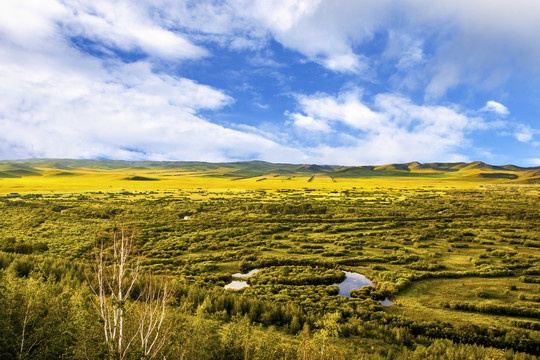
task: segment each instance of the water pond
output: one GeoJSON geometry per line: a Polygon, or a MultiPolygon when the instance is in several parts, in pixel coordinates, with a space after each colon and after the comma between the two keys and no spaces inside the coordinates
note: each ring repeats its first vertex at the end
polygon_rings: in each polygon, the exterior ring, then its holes
{"type": "Polygon", "coordinates": [[[232,277],[237,278],[247,278],[259,271],[259,270],[260,269],[256,268],[244,274],[240,273],[236,273],[232,275],[232,277]]]}
{"type": "Polygon", "coordinates": [[[236,290],[244,288],[249,286],[246,281],[241,281],[235,280],[230,283],[224,286],[225,289],[231,289],[236,290]]]}
{"type": "MultiPolygon", "coordinates": [[[[246,287],[250,287],[246,280],[233,280],[232,282],[224,286],[225,289],[231,289],[236,290],[241,289],[246,287]]],[[[256,268],[244,274],[242,273],[236,273],[232,275],[233,278],[246,279],[257,272],[259,269],[256,268]]]]}
{"type": "MultiPolygon", "coordinates": [[[[340,283],[332,284],[339,287],[339,295],[345,296],[350,298],[350,291],[361,288],[365,286],[373,286],[373,283],[365,276],[361,274],[353,272],[344,271],[346,277],[344,281],[340,283]]],[[[252,275],[256,273],[260,269],[256,268],[244,274],[242,273],[236,273],[232,275],[233,278],[240,279],[247,279],[245,280],[233,280],[228,284],[224,286],[225,289],[229,289],[238,290],[249,286],[246,280],[252,275]]],[[[393,302],[386,298],[379,302],[384,306],[389,306],[393,304],[393,302]]]]}
{"type": "MultiPolygon", "coordinates": [[[[373,283],[365,276],[361,274],[353,272],[344,271],[346,277],[344,281],[340,283],[332,284],[339,287],[339,295],[345,296],[350,298],[350,291],[361,288],[367,286],[373,286],[373,283]]],[[[393,304],[393,302],[386,298],[379,302],[384,306],[389,306],[393,304]]]]}
{"type": "Polygon", "coordinates": [[[393,304],[394,303],[390,300],[386,298],[385,299],[380,301],[381,305],[385,306],[389,306],[393,304]]]}

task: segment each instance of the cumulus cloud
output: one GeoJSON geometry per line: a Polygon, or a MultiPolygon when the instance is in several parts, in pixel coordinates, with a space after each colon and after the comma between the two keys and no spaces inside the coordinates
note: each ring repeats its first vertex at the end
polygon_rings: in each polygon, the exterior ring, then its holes
{"type": "Polygon", "coordinates": [[[540,130],[537,130],[527,125],[523,124],[519,124],[516,129],[514,133],[514,137],[519,141],[524,143],[531,142],[536,134],[540,134],[540,130]]]}
{"type": "Polygon", "coordinates": [[[297,96],[298,102],[301,112],[292,114],[293,118],[300,119],[306,123],[325,123],[332,127],[332,131],[341,132],[348,137],[348,144],[325,143],[309,149],[310,156],[321,162],[331,162],[331,159],[339,159],[344,164],[370,163],[374,164],[414,160],[423,161],[431,161],[437,159],[448,161],[463,161],[468,159],[459,152],[470,145],[467,135],[474,131],[486,129],[489,125],[479,118],[468,116],[457,109],[441,106],[426,106],[413,104],[410,99],[393,94],[378,94],[371,104],[363,101],[359,89],[333,96],[326,94],[317,94],[310,96],[297,96]],[[345,126],[341,131],[339,126],[345,126]]]}
{"type": "Polygon", "coordinates": [[[66,8],[55,0],[31,0],[27,1],[5,0],[0,3],[0,33],[5,40],[13,44],[37,47],[41,46],[41,42],[42,38],[55,36],[56,30],[56,25],[55,21],[69,14],[66,8]]]}
{"type": "Polygon", "coordinates": [[[210,161],[222,161],[232,158],[242,158],[247,154],[268,159],[274,154],[273,161],[291,150],[258,135],[229,129],[213,124],[197,115],[198,110],[222,108],[233,100],[218,90],[190,80],[152,73],[149,63],[140,62],[131,64],[117,64],[113,70],[98,72],[89,77],[79,74],[62,74],[60,69],[48,69],[48,76],[44,78],[14,64],[1,68],[0,77],[11,80],[6,86],[16,82],[18,87],[2,88],[1,94],[4,99],[0,107],[0,123],[3,130],[0,136],[0,157],[79,157],[90,158],[103,157],[129,159],[202,159],[210,161]]]}
{"type": "Polygon", "coordinates": [[[399,1],[381,0],[356,1],[352,0],[335,1],[329,0],[245,0],[230,2],[209,1],[179,2],[163,18],[203,33],[226,46],[240,43],[253,48],[264,46],[270,37],[289,48],[333,71],[365,74],[377,70],[377,57],[390,55],[395,61],[396,76],[401,76],[405,85],[423,87],[427,99],[437,99],[445,95],[448,90],[463,84],[484,88],[490,88],[501,84],[510,76],[524,68],[538,70],[540,62],[540,44],[535,36],[540,32],[540,3],[534,0],[520,0],[516,2],[484,0],[476,1],[460,0],[452,1],[410,0],[399,1]],[[380,54],[366,53],[364,45],[377,38],[376,46],[381,47],[380,54]],[[381,39],[386,39],[385,47],[381,45],[381,39]]]}
{"type": "MultiPolygon", "coordinates": [[[[427,99],[439,99],[449,90],[463,83],[484,89],[499,85],[522,68],[539,70],[540,46],[535,35],[540,32],[540,3],[533,0],[521,0],[512,3],[502,0],[473,2],[462,0],[447,2],[435,2],[427,0],[407,0],[398,2],[387,0],[354,1],[308,0],[248,0],[217,2],[210,0],[193,1],[143,0],[136,2],[125,0],[113,3],[103,0],[90,3],[73,0],[60,11],[71,13],[65,24],[73,33],[127,50],[140,49],[145,52],[171,58],[194,58],[208,55],[208,51],[194,44],[175,29],[185,30],[193,38],[238,50],[265,48],[272,39],[333,71],[362,74],[369,77],[377,68],[379,56],[393,59],[396,72],[392,78],[398,86],[423,88],[427,99]],[[378,34],[376,47],[380,53],[366,53],[364,45],[374,40],[378,34]]],[[[49,6],[47,12],[58,7],[58,2],[51,0],[43,0],[57,6],[49,6]]],[[[36,10],[46,6],[37,5],[36,10]]]]}
{"type": "Polygon", "coordinates": [[[112,2],[99,0],[90,3],[76,0],[65,2],[55,0],[31,1],[4,0],[0,5],[0,33],[4,33],[9,39],[26,47],[46,46],[49,44],[39,44],[40,39],[47,37],[54,37],[56,41],[61,36],[66,38],[81,37],[86,41],[96,42],[95,46],[104,50],[140,51],[151,56],[157,56],[170,59],[196,58],[207,55],[207,51],[203,48],[195,45],[179,33],[168,30],[141,11],[137,4],[129,1],[112,2]]]}
{"type": "MultiPolygon", "coordinates": [[[[289,155],[294,159],[302,159],[302,152],[279,144],[253,132],[236,130],[214,124],[200,115],[201,110],[219,110],[235,101],[222,91],[183,77],[156,72],[149,61],[127,63],[117,60],[101,59],[87,55],[73,47],[66,33],[72,34],[58,23],[58,15],[84,23],[79,17],[93,16],[92,21],[102,21],[100,13],[80,11],[71,15],[72,9],[57,1],[46,0],[36,2],[35,8],[25,2],[2,2],[2,10],[10,10],[9,15],[29,15],[31,20],[28,26],[24,24],[19,29],[14,22],[0,22],[0,32],[11,35],[0,37],[0,51],[3,55],[0,64],[0,129],[0,158],[49,157],[136,159],[192,159],[212,161],[252,158],[277,161],[289,155]]],[[[132,32],[135,24],[114,18],[89,28],[97,38],[112,46],[140,46],[159,57],[199,57],[193,46],[166,32],[153,33],[159,41],[156,48],[147,47],[142,39],[132,32]],[[162,50],[171,46],[176,49],[162,50]]]]}
{"type": "Polygon", "coordinates": [[[292,113],[294,114],[290,114],[290,117],[293,121],[295,127],[310,131],[319,131],[326,132],[330,131],[330,128],[325,120],[320,119],[316,120],[310,116],[305,116],[301,114],[297,113],[292,113]]]}
{"type": "Polygon", "coordinates": [[[500,115],[505,116],[509,114],[509,111],[507,107],[495,101],[489,100],[491,101],[487,101],[486,105],[480,111],[493,112],[500,115]]]}
{"type": "MultiPolygon", "coordinates": [[[[489,129],[490,124],[453,105],[433,105],[451,89],[465,83],[490,88],[504,82],[518,68],[507,66],[515,63],[521,68],[539,70],[540,44],[535,37],[540,31],[540,3],[532,0],[502,1],[469,1],[435,2],[428,0],[369,0],[365,1],[297,0],[181,1],[157,0],[84,1],[80,0],[5,0],[0,3],[0,127],[0,157],[102,157],[132,159],[195,159],[213,161],[258,158],[271,161],[298,161],[353,164],[420,160],[466,160],[461,151],[471,147],[469,133],[489,129]],[[293,125],[276,135],[262,132],[262,126],[217,125],[201,114],[224,109],[234,104],[233,94],[160,69],[181,68],[182,61],[210,57],[215,44],[234,51],[263,55],[250,57],[251,67],[270,66],[280,71],[289,64],[274,59],[269,45],[273,40],[296,53],[294,61],[311,61],[338,75],[335,79],[348,78],[388,84],[383,93],[364,97],[359,87],[338,94],[318,93],[296,95],[297,110],[286,112],[286,119],[277,119],[274,127],[293,125]],[[306,137],[318,137],[320,145],[301,141],[286,133],[291,129],[306,137]],[[402,89],[416,89],[420,96],[395,95],[402,89]],[[429,105],[417,104],[423,95],[429,105]],[[376,72],[385,72],[387,77],[377,78],[376,72]]],[[[524,124],[511,132],[517,140],[535,145],[537,130],[524,124]]],[[[490,112],[502,117],[510,113],[504,105],[491,100],[477,113],[490,112]]]]}
{"type": "MultiPolygon", "coordinates": [[[[0,136],[0,157],[76,157],[91,158],[102,157],[122,159],[194,159],[212,161],[222,161],[249,156],[276,161],[288,153],[298,155],[298,151],[284,147],[258,135],[226,128],[212,123],[197,115],[200,109],[215,109],[226,105],[232,100],[219,91],[186,79],[176,79],[166,75],[153,74],[146,63],[122,65],[110,73],[102,74],[103,78],[94,79],[62,76],[52,73],[53,82],[23,83],[20,91],[13,91],[6,97],[10,100],[0,110],[0,123],[3,130],[0,136]]],[[[16,74],[12,67],[10,75],[16,74]]]]}
{"type": "Polygon", "coordinates": [[[359,91],[344,92],[336,97],[325,94],[318,94],[310,96],[298,96],[298,102],[303,111],[312,117],[326,121],[340,122],[356,129],[371,129],[379,127],[380,123],[384,120],[382,115],[375,112],[359,101],[359,91]]]}
{"type": "Polygon", "coordinates": [[[201,1],[196,3],[178,2],[163,16],[164,21],[180,23],[196,32],[203,32],[212,40],[222,45],[237,48],[257,48],[265,46],[270,36],[287,48],[302,54],[310,60],[318,63],[333,71],[351,73],[365,73],[369,68],[368,59],[362,54],[356,53],[353,47],[372,37],[380,18],[384,15],[385,5],[388,1],[378,1],[372,0],[360,2],[349,0],[337,2],[322,0],[255,0],[241,0],[232,2],[201,1]]]}
{"type": "Polygon", "coordinates": [[[274,38],[286,47],[302,53],[310,59],[321,64],[331,70],[339,72],[364,73],[369,69],[370,65],[367,58],[362,54],[355,52],[355,46],[372,37],[380,19],[385,17],[385,2],[371,0],[360,2],[349,0],[337,2],[322,0],[299,0],[295,1],[280,0],[271,2],[263,1],[248,1],[241,4],[243,11],[238,12],[248,19],[253,19],[256,23],[261,24],[271,33],[274,38]]]}
{"type": "Polygon", "coordinates": [[[179,33],[168,30],[148,16],[135,2],[123,1],[114,2],[98,0],[93,2],[77,1],[65,3],[70,15],[63,19],[64,26],[71,36],[81,36],[87,39],[98,41],[105,46],[116,48],[126,51],[140,50],[148,54],[170,59],[197,58],[209,54],[204,48],[195,45],[179,33]]]}

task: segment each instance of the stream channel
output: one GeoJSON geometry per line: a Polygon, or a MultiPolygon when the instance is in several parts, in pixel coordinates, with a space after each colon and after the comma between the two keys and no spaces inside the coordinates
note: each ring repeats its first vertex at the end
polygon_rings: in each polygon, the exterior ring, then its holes
{"type": "MultiPolygon", "coordinates": [[[[367,286],[373,286],[373,283],[365,276],[359,273],[344,271],[346,277],[344,281],[340,283],[332,284],[339,287],[339,295],[345,296],[350,299],[350,291],[361,288],[367,286]]],[[[232,289],[236,290],[244,288],[249,286],[246,280],[234,280],[230,283],[224,286],[225,289],[232,289]]],[[[233,278],[246,279],[257,272],[260,269],[254,269],[249,272],[244,274],[238,273],[232,274],[233,278]]],[[[386,298],[384,300],[378,301],[384,306],[389,306],[393,304],[393,302],[386,298]]]]}

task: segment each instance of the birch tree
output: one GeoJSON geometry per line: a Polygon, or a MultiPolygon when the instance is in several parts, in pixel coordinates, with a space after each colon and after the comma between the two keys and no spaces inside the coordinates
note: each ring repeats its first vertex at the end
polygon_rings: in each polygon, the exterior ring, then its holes
{"type": "Polygon", "coordinates": [[[141,351],[146,359],[155,359],[165,344],[168,338],[169,328],[166,323],[167,307],[167,303],[171,296],[171,292],[168,290],[166,282],[162,288],[157,285],[153,278],[148,284],[142,295],[142,308],[140,312],[138,333],[139,331],[141,351]]]}
{"type": "Polygon", "coordinates": [[[137,282],[141,274],[140,261],[134,258],[132,238],[126,234],[126,229],[122,226],[120,234],[114,233],[112,249],[105,249],[102,241],[95,257],[95,283],[90,285],[96,297],[96,307],[101,318],[104,340],[108,347],[110,359],[123,360],[138,350],[134,347],[139,347],[138,352],[146,359],[156,358],[166,341],[165,323],[168,303],[171,295],[166,286],[160,287],[150,281],[134,300],[132,299],[137,282]]]}

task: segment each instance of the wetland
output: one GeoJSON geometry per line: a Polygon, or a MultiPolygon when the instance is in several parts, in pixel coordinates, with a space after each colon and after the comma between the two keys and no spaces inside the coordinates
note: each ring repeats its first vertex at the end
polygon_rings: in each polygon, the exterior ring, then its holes
{"type": "MultiPolygon", "coordinates": [[[[260,189],[261,181],[253,183],[257,188],[205,188],[202,180],[197,187],[157,188],[159,181],[140,181],[138,189],[81,191],[8,191],[0,194],[0,353],[0,358],[18,358],[24,335],[27,359],[68,358],[102,359],[106,353],[94,292],[96,255],[110,251],[124,229],[133,246],[132,263],[140,274],[133,287],[133,296],[125,301],[135,313],[125,321],[129,329],[137,329],[143,306],[142,299],[149,284],[157,288],[167,283],[167,335],[161,355],[173,358],[180,353],[187,359],[238,359],[248,354],[250,359],[298,358],[323,359],[437,358],[446,354],[468,354],[477,358],[534,359],[540,352],[540,241],[539,186],[491,183],[418,183],[416,187],[384,179],[373,182],[357,180],[354,186],[337,182],[317,183],[317,178],[303,186],[260,189]]],[[[237,186],[245,180],[226,180],[237,186]]]]}

